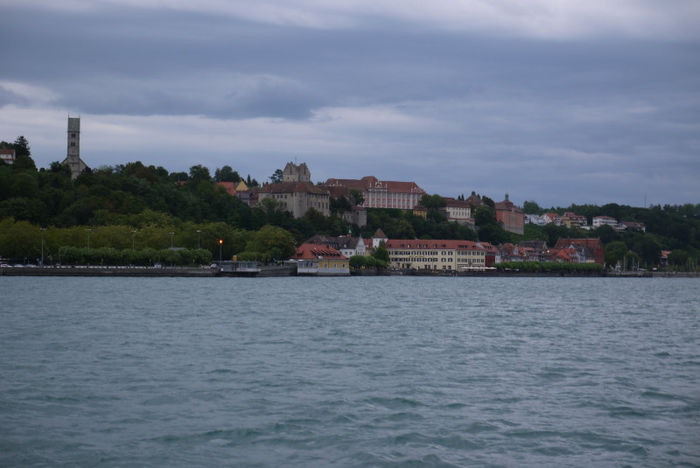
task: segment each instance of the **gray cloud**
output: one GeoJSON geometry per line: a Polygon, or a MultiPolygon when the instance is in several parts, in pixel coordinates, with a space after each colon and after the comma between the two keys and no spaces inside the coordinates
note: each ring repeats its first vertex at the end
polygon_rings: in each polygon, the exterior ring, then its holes
{"type": "MultiPolygon", "coordinates": [[[[154,163],[179,170],[195,163],[244,165],[260,179],[294,156],[310,160],[315,178],[375,175],[386,179],[414,179],[431,191],[451,195],[478,189],[496,195],[508,191],[515,200],[534,198],[545,204],[612,200],[640,204],[639,188],[656,193],[659,201],[697,201],[700,191],[692,179],[700,173],[698,134],[700,129],[700,45],[692,34],[682,33],[668,40],[668,34],[604,34],[569,34],[544,35],[524,33],[497,37],[474,28],[450,27],[443,16],[429,20],[431,27],[411,28],[417,19],[380,11],[361,22],[358,10],[344,11],[338,4],[305,21],[266,21],[230,11],[218,16],[209,11],[160,10],[113,6],[87,7],[64,10],[7,8],[0,20],[0,42],[13,46],[0,48],[1,63],[13,65],[0,70],[0,81],[24,83],[47,91],[41,96],[0,89],[0,118],[10,107],[80,113],[110,123],[105,132],[117,125],[147,127],[163,142],[147,149],[154,163]],[[193,160],[186,141],[168,147],[166,134],[182,131],[172,120],[146,119],[142,116],[184,119],[200,116],[197,138],[215,141],[207,152],[209,160],[193,160]],[[217,135],[245,127],[246,131],[221,141],[217,135]],[[329,12],[346,18],[322,25],[329,12]],[[238,161],[229,161],[231,152],[248,156],[238,161]]],[[[97,145],[93,157],[112,164],[123,162],[124,153],[111,153],[97,145]]],[[[639,30],[628,20],[629,30],[639,30]]]]}

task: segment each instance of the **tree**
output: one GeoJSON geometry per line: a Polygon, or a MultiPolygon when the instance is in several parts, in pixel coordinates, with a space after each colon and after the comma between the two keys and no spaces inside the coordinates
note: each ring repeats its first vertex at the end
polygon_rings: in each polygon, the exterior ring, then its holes
{"type": "Polygon", "coordinates": [[[420,204],[426,208],[431,209],[431,208],[438,209],[446,206],[446,202],[444,198],[437,194],[431,195],[425,194],[421,197],[420,204]]]}
{"type": "Polygon", "coordinates": [[[390,260],[388,250],[387,250],[384,242],[382,241],[377,248],[373,250],[372,257],[373,257],[378,260],[385,262],[388,264],[390,260]]]}
{"type": "Polygon", "coordinates": [[[280,169],[276,169],[272,175],[270,177],[271,182],[274,183],[279,183],[283,181],[283,171],[280,169]]]}
{"type": "Polygon", "coordinates": [[[219,182],[229,182],[238,183],[241,179],[240,175],[229,166],[225,164],[221,169],[217,168],[215,171],[214,181],[219,182]]]}
{"type": "Polygon", "coordinates": [[[246,243],[246,252],[252,252],[271,253],[275,248],[275,252],[278,256],[277,259],[286,259],[293,255],[295,250],[295,244],[293,236],[287,231],[281,228],[269,225],[266,225],[256,233],[253,236],[251,240],[246,243]]]}
{"type": "Polygon", "coordinates": [[[529,214],[538,214],[542,212],[542,210],[540,206],[534,201],[525,201],[523,205],[523,209],[524,213],[529,214]]]}
{"type": "Polygon", "coordinates": [[[628,250],[628,246],[622,241],[616,241],[612,242],[605,246],[605,261],[606,265],[613,267],[617,264],[618,261],[622,261],[628,250]]]}
{"type": "Polygon", "coordinates": [[[35,163],[31,157],[31,152],[29,144],[24,136],[19,136],[14,142],[13,146],[15,150],[15,160],[13,166],[14,170],[29,170],[36,171],[36,167],[35,163]]]}
{"type": "Polygon", "coordinates": [[[497,225],[497,221],[495,215],[493,211],[490,207],[484,205],[477,208],[474,214],[474,218],[476,226],[497,225]]]}
{"type": "Polygon", "coordinates": [[[201,181],[211,181],[211,177],[208,168],[201,165],[195,165],[190,168],[189,173],[189,178],[195,188],[201,181]]]}
{"type": "Polygon", "coordinates": [[[350,193],[351,200],[354,206],[358,206],[363,204],[364,200],[364,197],[361,191],[354,189],[350,189],[349,193],[350,193]]]}

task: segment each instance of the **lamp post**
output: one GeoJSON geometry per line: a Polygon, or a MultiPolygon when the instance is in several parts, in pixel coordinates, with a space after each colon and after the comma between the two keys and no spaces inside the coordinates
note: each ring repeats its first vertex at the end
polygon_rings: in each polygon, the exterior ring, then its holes
{"type": "Polygon", "coordinates": [[[221,264],[222,260],[222,249],[223,239],[219,239],[218,241],[219,245],[219,264],[221,264]]]}
{"type": "Polygon", "coordinates": [[[171,240],[171,248],[170,246],[171,250],[174,246],[173,241],[174,232],[170,231],[172,232],[169,232],[171,240]]]}
{"type": "Polygon", "coordinates": [[[41,232],[41,267],[45,266],[44,265],[44,230],[45,232],[46,228],[40,228],[41,232]]]}
{"type": "Polygon", "coordinates": [[[88,240],[87,245],[88,251],[90,248],[90,235],[92,231],[92,228],[89,228],[87,229],[88,233],[88,240]]]}
{"type": "Polygon", "coordinates": [[[132,230],[132,250],[135,250],[135,235],[137,231],[136,230],[132,230]]]}
{"type": "Polygon", "coordinates": [[[200,229],[196,230],[196,231],[198,235],[198,249],[201,249],[201,244],[200,242],[201,230],[200,229]]]}

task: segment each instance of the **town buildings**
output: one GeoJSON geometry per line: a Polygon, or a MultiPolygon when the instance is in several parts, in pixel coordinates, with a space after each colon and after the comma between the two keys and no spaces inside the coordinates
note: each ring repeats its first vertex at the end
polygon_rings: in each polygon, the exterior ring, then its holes
{"type": "Polygon", "coordinates": [[[368,255],[368,249],[362,237],[340,236],[316,235],[306,240],[305,244],[323,245],[334,248],[347,258],[357,255],[364,256],[368,255]]]}
{"type": "Polygon", "coordinates": [[[426,192],[414,182],[382,181],[373,176],[367,176],[360,179],[339,179],[331,178],[326,181],[325,187],[343,187],[361,192],[364,199],[362,206],[366,208],[395,208],[407,210],[413,209],[419,202],[421,198],[426,192]]]}
{"type": "Polygon", "coordinates": [[[292,213],[295,218],[303,217],[310,208],[314,209],[325,216],[330,216],[330,198],[329,191],[319,186],[313,185],[310,180],[311,175],[305,162],[298,166],[289,161],[283,172],[283,182],[267,184],[260,188],[257,193],[257,205],[263,204],[265,199],[275,200],[283,209],[292,213]]]}
{"type": "Polygon", "coordinates": [[[67,142],[67,156],[62,163],[69,166],[71,173],[71,178],[74,179],[78,177],[88,167],[80,157],[80,118],[74,118],[68,117],[67,142]]]}
{"type": "Polygon", "coordinates": [[[323,245],[304,243],[296,249],[295,254],[290,258],[297,262],[297,275],[330,276],[345,276],[350,274],[348,258],[343,255],[336,249],[323,245]]]}
{"type": "Polygon", "coordinates": [[[593,262],[605,265],[605,255],[603,245],[600,238],[559,238],[554,248],[549,250],[553,260],[558,262],[557,257],[563,261],[577,263],[589,263],[593,262]],[[562,255],[557,252],[565,252],[567,255],[562,255]],[[572,248],[575,252],[575,255],[572,255],[572,248]]]}
{"type": "Polygon", "coordinates": [[[457,222],[458,224],[474,226],[474,220],[472,216],[472,203],[465,200],[459,200],[452,198],[445,198],[446,206],[440,210],[446,217],[449,222],[457,222]]]}
{"type": "Polygon", "coordinates": [[[509,232],[522,235],[524,232],[524,214],[522,210],[509,200],[509,195],[505,194],[505,200],[495,203],[496,219],[502,225],[503,229],[509,232]]]}
{"type": "Polygon", "coordinates": [[[410,239],[390,239],[384,243],[389,254],[391,268],[406,269],[452,271],[456,272],[474,270],[483,270],[486,266],[486,250],[475,242],[462,240],[432,240],[410,239]]]}

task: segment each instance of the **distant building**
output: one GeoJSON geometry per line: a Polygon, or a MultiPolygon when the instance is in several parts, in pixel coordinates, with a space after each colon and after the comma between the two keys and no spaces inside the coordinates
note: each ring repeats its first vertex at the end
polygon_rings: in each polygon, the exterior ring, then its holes
{"type": "Polygon", "coordinates": [[[319,186],[313,185],[310,181],[310,172],[304,162],[298,166],[290,162],[286,166],[283,172],[283,182],[263,185],[257,192],[257,205],[262,204],[265,199],[273,199],[277,202],[287,211],[291,212],[295,218],[303,217],[310,208],[314,209],[325,216],[330,216],[330,198],[329,191],[319,186]]]}
{"type": "Polygon", "coordinates": [[[0,147],[0,160],[1,160],[6,164],[10,165],[14,164],[15,158],[16,158],[16,154],[14,149],[6,148],[2,147],[1,149],[0,147]]]}
{"type": "Polygon", "coordinates": [[[374,249],[378,247],[382,242],[386,243],[388,241],[388,237],[386,235],[381,229],[382,228],[378,228],[375,232],[371,239],[371,243],[372,249],[374,249]]]}
{"type": "Polygon", "coordinates": [[[88,167],[80,157],[80,118],[74,118],[68,117],[67,144],[67,156],[62,163],[69,166],[71,173],[71,178],[74,179],[78,177],[88,167]]]}
{"type": "Polygon", "coordinates": [[[587,221],[586,217],[582,215],[578,215],[572,212],[565,212],[560,218],[560,223],[568,228],[582,228],[587,226],[587,221]]]}
{"type": "Polygon", "coordinates": [[[472,205],[469,201],[463,200],[459,200],[452,198],[445,198],[446,206],[440,210],[446,217],[448,221],[464,225],[474,226],[474,220],[472,217],[472,205]]]}
{"type": "Polygon", "coordinates": [[[283,171],[283,177],[282,182],[311,182],[311,175],[309,170],[306,164],[304,163],[297,165],[291,162],[288,162],[285,167],[283,171]]]}
{"type": "Polygon", "coordinates": [[[550,250],[550,254],[556,255],[560,252],[565,252],[559,256],[567,256],[571,258],[567,261],[574,261],[580,263],[590,263],[594,262],[603,265],[605,264],[605,255],[603,245],[599,238],[559,238],[554,248],[550,250]],[[575,252],[576,258],[572,258],[572,248],[575,252]]]}
{"type": "Polygon", "coordinates": [[[412,210],[419,202],[421,198],[426,192],[414,182],[382,181],[373,176],[367,176],[360,179],[337,179],[331,178],[326,181],[325,186],[330,187],[344,187],[357,190],[362,193],[364,199],[363,206],[367,208],[396,208],[406,210],[412,210]]]}
{"type": "Polygon", "coordinates": [[[316,235],[305,241],[306,244],[324,245],[338,250],[344,256],[349,258],[356,255],[365,256],[368,254],[365,243],[361,236],[357,237],[345,236],[336,236],[316,235]]]}
{"type": "Polygon", "coordinates": [[[622,221],[620,224],[627,230],[632,231],[642,232],[646,232],[645,224],[641,222],[626,221],[622,221]]]}
{"type": "Polygon", "coordinates": [[[592,224],[593,228],[597,228],[606,225],[610,226],[613,228],[618,228],[618,222],[615,218],[608,216],[597,216],[592,218],[592,224]]]}
{"type": "Polygon", "coordinates": [[[238,192],[248,191],[249,189],[243,180],[238,181],[240,182],[216,182],[216,185],[222,187],[232,196],[236,196],[238,192]]]}
{"type": "Polygon", "coordinates": [[[524,215],[523,211],[509,200],[509,195],[505,194],[505,200],[500,202],[495,203],[496,218],[506,231],[521,235],[524,234],[524,215]]]}
{"type": "Polygon", "coordinates": [[[543,216],[535,214],[527,214],[525,216],[526,218],[526,222],[530,224],[534,224],[540,226],[542,226],[548,224],[548,222],[543,216]]]}
{"type": "Polygon", "coordinates": [[[476,194],[476,192],[472,191],[469,197],[467,197],[465,201],[469,204],[473,211],[474,210],[484,204],[484,203],[480,195],[476,194]]]}
{"type": "Polygon", "coordinates": [[[348,259],[336,249],[323,245],[311,244],[305,243],[298,247],[294,255],[290,258],[297,262],[297,274],[302,275],[333,276],[345,276],[350,274],[348,259]]]}
{"type": "Polygon", "coordinates": [[[399,269],[434,270],[447,271],[459,271],[482,270],[486,267],[486,250],[475,242],[462,240],[389,239],[386,243],[386,247],[389,254],[391,267],[399,269]]]}

